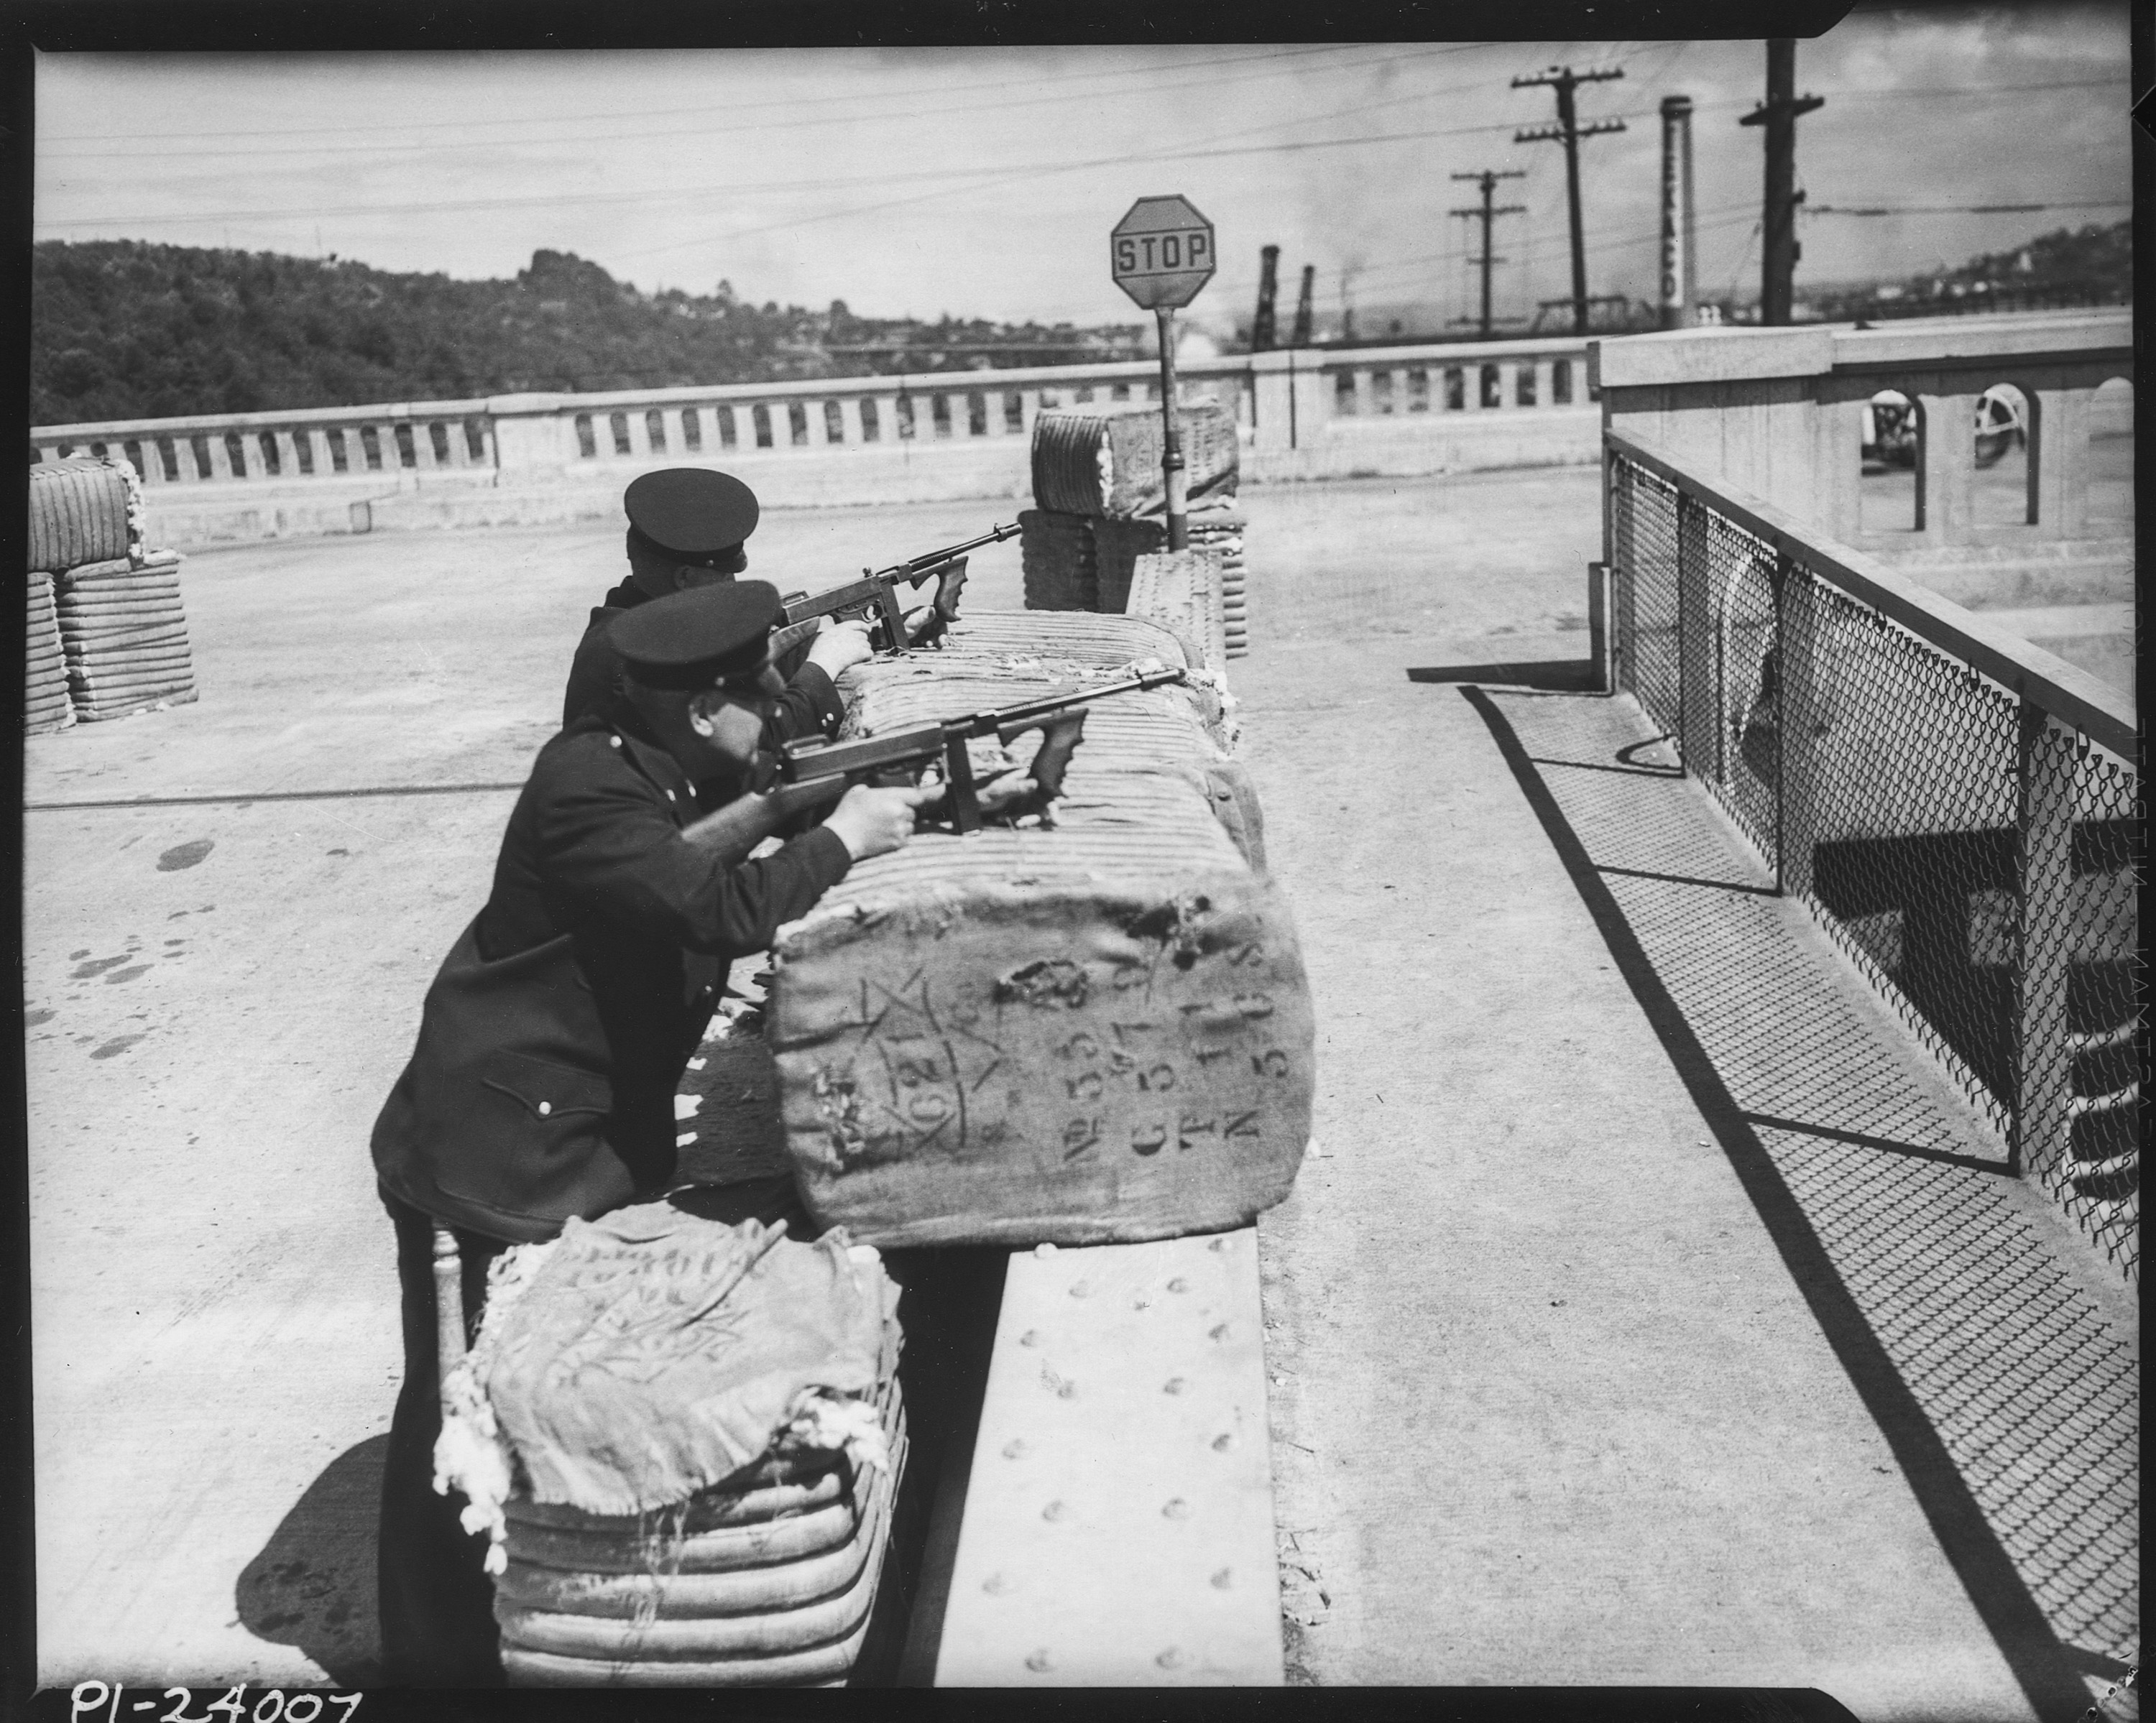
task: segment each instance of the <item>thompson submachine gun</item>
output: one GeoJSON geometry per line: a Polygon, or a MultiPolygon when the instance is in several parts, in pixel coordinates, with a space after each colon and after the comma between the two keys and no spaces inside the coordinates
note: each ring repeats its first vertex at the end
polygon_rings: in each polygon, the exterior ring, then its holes
{"type": "Polygon", "coordinates": [[[870,621],[873,639],[879,651],[906,652],[909,644],[896,589],[900,584],[916,588],[932,575],[938,579],[932,616],[918,644],[937,644],[957,616],[959,595],[965,582],[967,557],[972,550],[1017,536],[1020,528],[1014,523],[995,526],[984,535],[878,571],[864,570],[861,578],[815,595],[791,594],[783,600],[786,625],[773,633],[770,645],[774,661],[814,636],[819,618],[826,615],[870,621]]]}
{"type": "Polygon", "coordinates": [[[839,798],[854,783],[911,787],[928,764],[942,760],[946,797],[953,829],[963,834],[980,829],[983,817],[967,743],[991,736],[1006,744],[1029,730],[1040,729],[1045,735],[1027,772],[1036,788],[1028,805],[1037,811],[1060,796],[1065,770],[1081,739],[1087,705],[1101,699],[1185,682],[1187,671],[1176,668],[1141,672],[1121,680],[989,710],[911,725],[876,736],[837,741],[808,737],[785,744],[778,756],[778,781],[770,790],[742,796],[687,829],[687,835],[737,864],[762,841],[800,815],[839,798]]]}

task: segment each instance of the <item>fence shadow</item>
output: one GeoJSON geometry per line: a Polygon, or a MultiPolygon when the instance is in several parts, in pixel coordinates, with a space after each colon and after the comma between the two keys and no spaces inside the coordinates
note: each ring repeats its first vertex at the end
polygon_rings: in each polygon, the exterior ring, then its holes
{"type": "Polygon", "coordinates": [[[1801,936],[1767,869],[1712,814],[1701,787],[1636,772],[1545,769],[1604,762],[1646,722],[1627,702],[1506,697],[1472,686],[1462,692],[1483,719],[1642,1008],[1897,1459],[1950,1561],[2040,1718],[2078,1718],[2092,1700],[2083,1679],[2118,1673],[2138,1657],[2137,1373],[2130,1336],[2115,1331],[2083,1282],[2061,1267],[2056,1238],[2039,1232],[1998,1144],[1953,1098],[1821,941],[1801,936]]]}

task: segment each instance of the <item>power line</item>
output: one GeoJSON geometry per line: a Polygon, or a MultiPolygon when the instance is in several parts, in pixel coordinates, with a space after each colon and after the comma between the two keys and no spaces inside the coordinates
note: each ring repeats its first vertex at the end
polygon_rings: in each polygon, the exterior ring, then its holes
{"type": "MultiPolygon", "coordinates": [[[[393,203],[341,206],[312,204],[268,210],[254,208],[99,216],[44,220],[37,225],[45,229],[116,225],[135,223],[213,223],[228,220],[256,221],[331,215],[401,215],[584,204],[725,198],[754,191],[793,191],[997,173],[1004,170],[984,167],[916,171],[865,180],[856,175],[815,180],[690,187],[660,192],[649,190],[452,200],[429,203],[393,203]]],[[[1407,141],[1504,130],[1512,122],[1503,122],[1328,139],[1276,141],[1214,148],[1158,149],[1067,162],[1029,164],[987,186],[947,187],[921,196],[805,216],[793,221],[736,229],[621,256],[649,256],[686,244],[716,242],[856,213],[870,213],[950,194],[952,190],[987,189],[1029,178],[1141,163],[1202,160],[1407,141]]]]}
{"type": "Polygon", "coordinates": [[[2055,210],[2109,208],[2131,206],[2131,198],[2051,203],[2030,203],[1951,205],[1872,206],[1862,207],[1805,204],[1802,207],[1805,214],[1873,217],[1908,214],[2045,213],[2055,210]]]}
{"type": "MultiPolygon", "coordinates": [[[[901,120],[947,117],[947,106],[902,108],[886,112],[849,112],[841,121],[821,114],[803,115],[795,119],[696,128],[670,127],[573,136],[557,128],[544,138],[500,141],[490,146],[553,146],[665,138],[675,141],[753,133],[762,135],[806,126],[828,128],[835,124],[884,123],[901,120]]],[[[249,159],[320,154],[384,156],[393,153],[439,153],[460,146],[435,138],[416,143],[353,143],[340,131],[336,139],[321,143],[269,148],[244,146],[224,149],[192,150],[86,151],[54,154],[51,160],[69,162],[98,160],[164,160],[178,153],[192,161],[222,156],[244,156],[249,159]]],[[[1214,77],[1180,82],[1148,85],[1119,92],[1083,90],[1046,96],[1033,94],[1004,101],[967,103],[968,115],[1017,108],[1038,108],[1044,101],[1100,100],[1113,96],[1148,96],[1194,88],[1209,89],[1270,77],[1313,75],[1290,67],[1228,78],[1214,77]]],[[[1383,55],[1317,68],[1317,73],[1331,73],[1422,59],[1448,50],[1441,49],[1383,55]]],[[[1363,111],[1453,92],[1434,90],[1349,110],[1363,111]]],[[[1303,57],[1300,54],[1279,54],[1197,64],[1243,64],[1253,59],[1269,60],[1303,57]]],[[[858,102],[894,99],[880,95],[843,98],[858,102]]],[[[246,136],[249,134],[205,133],[203,136],[246,136]]],[[[147,141],[161,135],[139,134],[139,141],[147,141]]],[[[476,124],[532,123],[522,121],[470,122],[476,124]]],[[[708,115],[709,107],[685,111],[708,115]]],[[[800,104],[750,105],[796,107],[800,104]]],[[[1007,83],[993,86],[964,86],[1009,89],[1007,83]]],[[[934,91],[940,99],[956,92],[934,91]]],[[[651,119],[653,115],[620,116],[651,119]]],[[[842,98],[811,98],[826,102],[842,98]]],[[[1128,74],[1091,74],[1092,77],[1128,74]]]]}
{"type": "MultiPolygon", "coordinates": [[[[558,135],[561,126],[588,121],[642,120],[711,113],[711,103],[664,110],[644,109],[563,115],[555,113],[517,115],[493,120],[428,120],[359,126],[337,125],[340,136],[381,131],[402,132],[511,126],[540,126],[550,128],[549,139],[558,135]]],[[[1046,74],[1029,80],[1037,85],[1151,75],[1158,69],[1175,73],[1206,66],[1244,64],[1353,51],[1369,44],[1348,43],[1177,63],[1164,68],[1129,68],[1046,74]]],[[[131,134],[139,140],[297,136],[317,131],[320,124],[248,130],[229,129],[131,134]]],[[[862,98],[851,91],[821,95],[790,96],[765,101],[726,103],[728,112],[750,112],[856,101],[862,98]]],[[[1007,90],[1011,85],[1008,77],[975,84],[919,86],[881,93],[884,96],[962,96],[976,90],[1007,90]]],[[[43,137],[39,143],[108,141],[110,131],[94,133],[59,135],[43,137]]],[[[1458,52],[1485,44],[1466,44],[1430,49],[1430,54],[1458,52]]]]}

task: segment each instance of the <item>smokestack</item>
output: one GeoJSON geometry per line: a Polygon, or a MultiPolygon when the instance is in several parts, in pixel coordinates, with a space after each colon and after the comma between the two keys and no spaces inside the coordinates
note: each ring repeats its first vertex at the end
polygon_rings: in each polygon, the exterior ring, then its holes
{"type": "Polygon", "coordinates": [[[1280,250],[1278,245],[1268,244],[1261,248],[1261,273],[1257,304],[1251,331],[1250,351],[1255,352],[1271,350],[1277,345],[1276,323],[1276,268],[1280,250]]]}
{"type": "Polygon", "coordinates": [[[1314,265],[1306,264],[1303,269],[1299,297],[1290,345],[1296,347],[1306,347],[1311,344],[1313,331],[1314,265]]]}
{"type": "Polygon", "coordinates": [[[1694,320],[1697,297],[1695,227],[1690,97],[1673,95],[1661,100],[1662,141],[1660,326],[1663,330],[1687,326],[1694,320]]]}

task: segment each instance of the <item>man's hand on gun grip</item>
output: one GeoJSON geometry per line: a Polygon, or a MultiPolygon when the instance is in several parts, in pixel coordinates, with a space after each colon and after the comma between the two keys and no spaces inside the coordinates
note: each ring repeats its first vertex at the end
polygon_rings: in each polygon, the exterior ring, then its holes
{"type": "Polygon", "coordinates": [[[901,849],[913,836],[916,811],[939,799],[944,794],[942,784],[915,788],[878,788],[858,784],[848,789],[824,824],[838,834],[855,861],[901,849]]]}
{"type": "Polygon", "coordinates": [[[834,680],[846,669],[874,657],[869,623],[860,620],[835,622],[827,617],[808,653],[807,662],[817,665],[834,680]]]}

